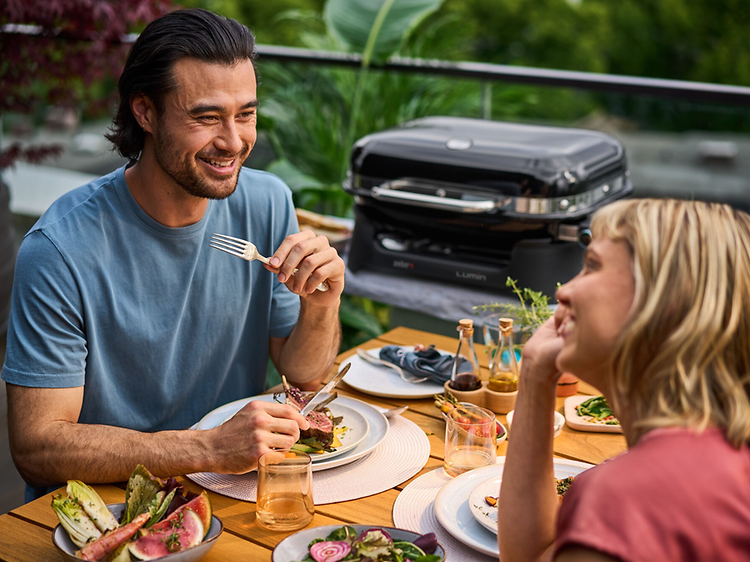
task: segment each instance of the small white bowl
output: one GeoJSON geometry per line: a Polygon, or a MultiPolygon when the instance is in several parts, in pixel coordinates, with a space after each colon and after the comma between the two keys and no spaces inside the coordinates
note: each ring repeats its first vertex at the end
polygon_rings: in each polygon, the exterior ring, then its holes
{"type": "MultiPolygon", "coordinates": [[[[196,562],[203,558],[216,543],[223,530],[223,525],[216,515],[212,515],[212,520],[210,528],[202,543],[196,546],[183,551],[174,553],[154,560],[154,562],[158,561],[179,562],[196,562]]],[[[80,559],[75,557],[75,553],[78,548],[71,540],[66,530],[58,523],[53,532],[53,541],[55,545],[61,552],[64,556],[64,558],[73,562],[80,562],[80,559]]],[[[107,506],[118,521],[125,508],[125,503],[120,503],[116,504],[108,504],[107,506]]]]}
{"type": "MultiPolygon", "coordinates": [[[[565,417],[561,414],[555,410],[554,415],[554,439],[561,434],[562,429],[565,424],[565,417]]],[[[514,409],[506,415],[507,422],[510,428],[512,424],[514,409]]]]}

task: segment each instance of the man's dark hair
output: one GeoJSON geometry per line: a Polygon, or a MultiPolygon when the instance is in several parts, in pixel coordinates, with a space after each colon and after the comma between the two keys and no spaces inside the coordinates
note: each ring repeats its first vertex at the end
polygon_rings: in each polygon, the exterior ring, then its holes
{"type": "Polygon", "coordinates": [[[179,59],[194,58],[205,62],[232,65],[247,59],[254,60],[255,38],[248,28],[238,22],[202,9],[184,9],[172,12],[150,23],[140,35],[131,50],[118,84],[120,102],[107,138],[112,142],[119,153],[132,161],[137,159],[143,147],[145,135],[131,111],[130,105],[131,95],[141,92],[153,101],[158,112],[163,112],[165,94],[176,87],[172,68],[179,59]]]}

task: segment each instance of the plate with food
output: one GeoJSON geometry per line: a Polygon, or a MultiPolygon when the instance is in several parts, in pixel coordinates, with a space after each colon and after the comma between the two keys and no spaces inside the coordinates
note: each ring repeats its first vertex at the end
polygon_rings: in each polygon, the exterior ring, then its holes
{"type": "Polygon", "coordinates": [[[171,562],[195,562],[203,558],[216,543],[223,530],[222,522],[214,515],[206,492],[189,499],[181,494],[182,488],[174,479],[162,480],[154,477],[140,464],[131,476],[126,489],[126,502],[106,505],[94,489],[79,481],[69,481],[64,495],[53,496],[52,507],[61,522],[53,531],[53,542],[66,560],[105,560],[109,562],[128,562],[132,560],[155,559],[171,562]]]}
{"type": "MultiPolygon", "coordinates": [[[[448,533],[464,544],[475,550],[496,558],[499,556],[496,533],[492,532],[480,523],[474,516],[470,508],[469,498],[476,487],[490,479],[501,478],[504,467],[505,457],[498,457],[497,464],[472,470],[454,478],[442,487],[435,500],[435,512],[438,520],[448,533]]],[[[554,458],[554,465],[555,475],[563,475],[565,470],[577,470],[576,475],[594,465],[576,461],[554,458]]]]}
{"type": "MultiPolygon", "coordinates": [[[[433,395],[444,391],[443,385],[429,380],[417,383],[408,382],[400,377],[397,371],[386,366],[374,364],[356,354],[346,359],[351,363],[352,367],[342,380],[349,386],[361,392],[375,396],[390,398],[413,399],[431,398],[433,395]]],[[[379,360],[381,348],[363,350],[376,361],[379,360]]],[[[400,346],[404,350],[413,351],[415,346],[400,346]]],[[[436,350],[443,355],[452,355],[448,351],[436,350]]]]}
{"type": "MultiPolygon", "coordinates": [[[[496,534],[498,517],[497,510],[497,504],[502,477],[501,473],[478,484],[471,492],[468,505],[474,518],[484,527],[496,534]]],[[[560,502],[575,478],[575,477],[591,465],[581,466],[577,465],[573,466],[566,461],[555,459],[554,464],[555,485],[560,502]]]]}
{"type": "MultiPolygon", "coordinates": [[[[314,411],[307,416],[312,426],[307,430],[301,431],[300,439],[291,448],[309,454],[313,463],[338,456],[352,449],[363,441],[369,431],[369,424],[366,418],[354,409],[338,404],[331,404],[322,411],[314,411]]],[[[226,422],[237,413],[233,412],[222,423],[226,422]]]]}
{"type": "MultiPolygon", "coordinates": [[[[366,455],[379,445],[386,436],[390,425],[383,414],[367,403],[348,397],[340,396],[328,406],[334,416],[342,416],[341,425],[345,427],[355,427],[355,418],[358,429],[351,431],[347,430],[344,439],[359,440],[350,447],[350,442],[346,442],[347,449],[333,454],[324,453],[313,457],[313,472],[341,466],[352,462],[366,455]],[[366,430],[362,428],[360,417],[367,425],[366,430]]],[[[190,429],[207,430],[217,427],[234,415],[249,402],[253,400],[259,400],[268,402],[285,401],[284,393],[280,395],[260,395],[239,400],[223,405],[209,413],[190,429]]]]}
{"type": "Polygon", "coordinates": [[[330,525],[305,529],[289,536],[280,542],[274,549],[272,555],[272,562],[296,562],[304,560],[376,559],[380,561],[423,560],[427,562],[441,562],[445,560],[445,551],[437,541],[434,532],[424,535],[403,529],[388,527],[379,527],[364,525],[330,525]]]}
{"type": "Polygon", "coordinates": [[[622,428],[619,422],[614,416],[610,407],[603,396],[587,396],[577,395],[566,398],[564,404],[565,417],[568,425],[572,428],[583,431],[617,433],[622,433],[622,428]]]}

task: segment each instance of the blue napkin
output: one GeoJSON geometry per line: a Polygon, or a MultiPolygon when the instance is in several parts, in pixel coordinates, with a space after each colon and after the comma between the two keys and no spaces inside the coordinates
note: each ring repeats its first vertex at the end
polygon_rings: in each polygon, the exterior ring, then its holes
{"type": "Polygon", "coordinates": [[[442,385],[449,380],[452,366],[454,362],[454,356],[449,354],[443,355],[431,345],[420,351],[410,351],[394,344],[382,348],[379,355],[381,359],[396,365],[415,376],[426,377],[431,381],[442,385]]]}

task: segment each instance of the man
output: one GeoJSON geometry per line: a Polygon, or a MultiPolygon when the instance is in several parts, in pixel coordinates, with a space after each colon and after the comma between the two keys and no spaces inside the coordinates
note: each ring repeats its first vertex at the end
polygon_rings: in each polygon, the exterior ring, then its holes
{"type": "Polygon", "coordinates": [[[254,37],[243,25],[202,10],[179,10],[149,24],[133,47],[119,83],[120,103],[109,138],[131,164],[69,193],[54,204],[26,236],[18,255],[6,360],[1,378],[7,382],[10,442],[15,464],[27,483],[40,488],[75,478],[90,482],[124,481],[139,462],[161,477],[198,471],[243,473],[255,467],[258,456],[272,448],[288,449],[309,424],[296,410],[283,404],[252,402],[221,427],[208,431],[185,431],[214,407],[263,391],[268,355],[294,385],[315,389],[331,369],[340,341],[338,306],[344,282],[344,264],[325,237],[298,231],[289,189],[275,176],[241,167],[256,141],[256,79],[253,59],[254,37]],[[272,255],[271,266],[247,262],[208,247],[214,231],[253,241],[263,255],[272,255]],[[330,289],[324,292],[314,289],[327,278],[330,289]]]}

